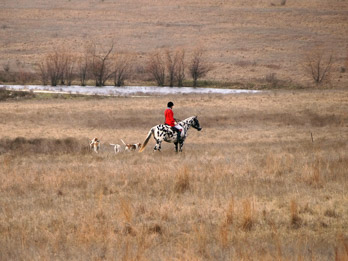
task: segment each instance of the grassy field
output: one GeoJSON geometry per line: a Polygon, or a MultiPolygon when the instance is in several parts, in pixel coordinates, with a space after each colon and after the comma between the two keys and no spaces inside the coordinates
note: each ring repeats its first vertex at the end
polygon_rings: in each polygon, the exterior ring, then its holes
{"type": "Polygon", "coordinates": [[[18,100],[9,100],[0,102],[0,260],[263,260],[348,260],[348,180],[347,176],[348,104],[347,91],[337,90],[324,91],[268,92],[251,95],[187,95],[167,97],[141,97],[107,98],[60,96],[23,96],[18,100]],[[163,111],[169,99],[175,101],[175,116],[182,119],[197,114],[203,129],[200,133],[191,128],[182,153],[175,154],[173,144],[163,144],[161,153],[152,153],[153,139],[143,153],[120,153],[115,155],[109,143],[120,143],[121,138],[129,143],[142,142],[152,126],[163,122],[163,111]],[[100,154],[88,150],[88,141],[97,136],[102,142],[100,154]]]}
{"type": "Polygon", "coordinates": [[[149,53],[157,50],[181,48],[186,50],[187,63],[194,48],[201,47],[206,50],[206,58],[214,68],[205,78],[209,80],[234,86],[240,83],[249,83],[256,88],[263,84],[267,76],[274,75],[279,85],[307,85],[312,81],[302,65],[307,62],[306,53],[321,46],[325,50],[323,54],[328,55],[333,54],[334,60],[331,76],[331,84],[336,87],[346,87],[348,83],[348,51],[347,47],[348,23],[348,0],[288,0],[285,5],[281,5],[281,0],[239,0],[235,1],[189,0],[164,1],[150,0],[124,0],[120,1],[108,0],[66,0],[57,2],[53,0],[13,0],[0,2],[0,65],[10,71],[38,71],[37,64],[54,49],[65,47],[74,55],[81,54],[88,43],[94,42],[106,50],[115,42],[115,52],[133,54],[136,58],[136,71],[143,71],[149,53]]]}

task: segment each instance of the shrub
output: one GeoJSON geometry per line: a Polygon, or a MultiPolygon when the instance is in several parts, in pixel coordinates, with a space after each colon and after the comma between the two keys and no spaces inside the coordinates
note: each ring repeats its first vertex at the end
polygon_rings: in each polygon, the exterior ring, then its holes
{"type": "Polygon", "coordinates": [[[0,101],[5,101],[11,99],[18,99],[27,98],[31,98],[35,97],[35,94],[31,92],[23,91],[14,91],[6,90],[6,88],[0,88],[0,101]]]}
{"type": "Polygon", "coordinates": [[[317,86],[325,82],[328,82],[329,80],[331,69],[333,62],[333,54],[321,47],[316,47],[316,48],[310,51],[306,56],[306,60],[305,65],[307,73],[312,79],[317,86]]]}
{"type": "Polygon", "coordinates": [[[265,79],[268,84],[270,84],[270,85],[272,88],[277,87],[279,81],[276,76],[276,73],[271,73],[267,75],[266,75],[265,79]]]}

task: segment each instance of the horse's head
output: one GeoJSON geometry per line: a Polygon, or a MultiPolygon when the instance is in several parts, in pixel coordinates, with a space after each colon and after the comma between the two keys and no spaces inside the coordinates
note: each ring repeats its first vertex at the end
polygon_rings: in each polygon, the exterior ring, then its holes
{"type": "Polygon", "coordinates": [[[196,115],[193,119],[192,127],[198,130],[199,131],[203,130],[202,129],[200,126],[200,124],[197,118],[197,117],[196,115]]]}

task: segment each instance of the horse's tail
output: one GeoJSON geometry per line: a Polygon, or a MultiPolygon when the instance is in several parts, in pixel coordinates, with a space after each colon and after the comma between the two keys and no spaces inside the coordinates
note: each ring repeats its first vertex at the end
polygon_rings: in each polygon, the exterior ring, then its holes
{"type": "Polygon", "coordinates": [[[149,132],[147,137],[143,143],[140,149],[139,148],[139,153],[143,151],[145,148],[149,140],[153,134],[154,131],[152,127],[149,132]]]}

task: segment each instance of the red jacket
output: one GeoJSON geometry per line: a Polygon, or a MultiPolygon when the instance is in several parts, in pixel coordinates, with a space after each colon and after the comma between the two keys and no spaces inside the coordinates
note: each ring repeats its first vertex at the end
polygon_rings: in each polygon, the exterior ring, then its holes
{"type": "Polygon", "coordinates": [[[174,127],[175,125],[174,113],[173,113],[172,109],[168,108],[167,108],[164,113],[165,117],[165,124],[170,125],[168,126],[174,127]]]}

